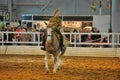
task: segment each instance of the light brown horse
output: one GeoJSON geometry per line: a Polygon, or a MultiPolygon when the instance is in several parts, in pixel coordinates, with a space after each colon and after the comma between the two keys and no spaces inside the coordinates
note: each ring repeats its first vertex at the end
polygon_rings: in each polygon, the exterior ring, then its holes
{"type": "Polygon", "coordinates": [[[49,72],[48,59],[48,55],[51,54],[52,54],[54,61],[54,66],[53,73],[56,73],[57,70],[60,65],[63,54],[65,53],[66,47],[61,51],[60,44],[59,40],[60,41],[59,33],[58,35],[54,30],[55,29],[49,28],[47,28],[47,36],[46,34],[47,37],[45,45],[46,50],[45,59],[45,67],[47,72],[49,72]]]}

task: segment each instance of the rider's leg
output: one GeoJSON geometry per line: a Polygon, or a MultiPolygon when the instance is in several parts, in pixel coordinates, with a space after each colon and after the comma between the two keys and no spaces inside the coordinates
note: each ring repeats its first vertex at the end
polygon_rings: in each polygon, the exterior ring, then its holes
{"type": "Polygon", "coordinates": [[[43,42],[42,43],[43,47],[41,47],[41,50],[45,50],[45,46],[46,38],[46,32],[43,37],[43,42]]]}

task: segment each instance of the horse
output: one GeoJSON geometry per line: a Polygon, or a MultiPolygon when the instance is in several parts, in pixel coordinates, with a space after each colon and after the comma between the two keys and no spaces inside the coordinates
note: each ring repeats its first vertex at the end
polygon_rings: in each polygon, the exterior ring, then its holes
{"type": "Polygon", "coordinates": [[[48,59],[49,54],[52,54],[54,63],[53,73],[57,73],[56,72],[58,69],[61,63],[61,61],[62,57],[66,50],[66,48],[65,46],[63,50],[61,50],[60,44],[59,40],[60,42],[60,38],[59,34],[56,33],[53,28],[47,28],[46,31],[46,39],[45,46],[46,50],[45,57],[45,67],[47,74],[49,72],[48,59]]]}

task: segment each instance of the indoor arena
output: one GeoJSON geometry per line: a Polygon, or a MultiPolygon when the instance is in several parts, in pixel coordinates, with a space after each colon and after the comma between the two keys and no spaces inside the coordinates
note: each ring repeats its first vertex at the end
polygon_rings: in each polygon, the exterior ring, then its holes
{"type": "Polygon", "coordinates": [[[0,80],[63,80],[61,79],[68,80],[120,80],[120,21],[120,4],[119,6],[120,0],[0,0],[0,80]]]}

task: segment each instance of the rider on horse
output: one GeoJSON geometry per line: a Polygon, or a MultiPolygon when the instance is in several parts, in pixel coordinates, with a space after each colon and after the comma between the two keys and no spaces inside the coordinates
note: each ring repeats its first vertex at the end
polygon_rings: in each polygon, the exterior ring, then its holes
{"type": "MultiPolygon", "coordinates": [[[[50,17],[49,24],[48,23],[47,27],[50,27],[54,29],[54,31],[60,35],[60,45],[62,51],[64,48],[63,41],[63,37],[60,31],[60,30],[62,27],[62,21],[59,17],[59,13],[60,15],[59,10],[55,10],[54,15],[51,19],[50,17]]],[[[43,43],[42,44],[44,47],[40,48],[43,50],[45,50],[45,46],[46,39],[44,34],[43,40],[43,43]]]]}

